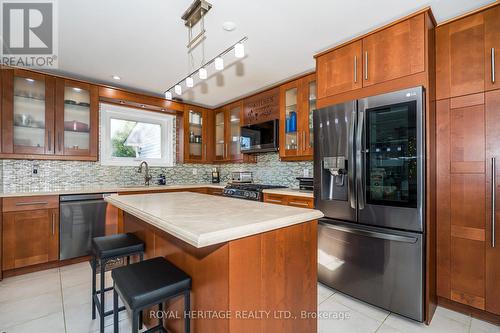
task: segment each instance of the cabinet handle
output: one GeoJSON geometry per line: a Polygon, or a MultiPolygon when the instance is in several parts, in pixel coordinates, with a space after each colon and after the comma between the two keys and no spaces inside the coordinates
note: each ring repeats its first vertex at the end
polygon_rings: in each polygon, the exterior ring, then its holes
{"type": "Polygon", "coordinates": [[[354,83],[357,83],[357,57],[355,54],[354,59],[354,83]]]}
{"type": "Polygon", "coordinates": [[[276,203],[282,204],[281,203],[283,202],[280,200],[270,199],[266,199],[265,202],[276,203]]]}
{"type": "Polygon", "coordinates": [[[14,205],[19,206],[36,205],[47,205],[48,203],[49,202],[39,201],[35,201],[33,202],[18,202],[14,205]]]}
{"type": "Polygon", "coordinates": [[[491,48],[491,79],[492,83],[495,83],[495,48],[491,48]]]}
{"type": "Polygon", "coordinates": [[[491,247],[495,248],[496,239],[495,235],[496,229],[496,157],[492,157],[492,172],[491,191],[492,189],[491,198],[492,202],[491,203],[492,210],[491,213],[492,232],[491,243],[491,247]]]}
{"type": "Polygon", "coordinates": [[[225,157],[227,160],[228,156],[228,143],[225,143],[225,157]]]}
{"type": "Polygon", "coordinates": [[[308,207],[309,205],[308,203],[300,202],[290,201],[289,204],[291,205],[295,205],[299,206],[308,207]]]}
{"type": "Polygon", "coordinates": [[[59,131],[57,136],[58,144],[58,149],[60,153],[62,151],[61,146],[61,134],[59,131]]]}
{"type": "Polygon", "coordinates": [[[55,213],[53,213],[52,216],[52,234],[54,237],[55,233],[55,213]]]}
{"type": "Polygon", "coordinates": [[[204,154],[203,158],[206,159],[207,157],[206,153],[207,147],[207,146],[208,145],[204,144],[204,153],[202,154],[204,154]]]}
{"type": "Polygon", "coordinates": [[[304,150],[308,149],[306,147],[306,132],[304,131],[302,132],[303,136],[303,148],[304,150]]]}
{"type": "Polygon", "coordinates": [[[369,52],[365,51],[365,70],[364,68],[365,76],[365,80],[368,80],[368,53],[369,52]]]}
{"type": "Polygon", "coordinates": [[[48,130],[48,150],[51,151],[52,149],[51,134],[51,130],[48,130]]]}

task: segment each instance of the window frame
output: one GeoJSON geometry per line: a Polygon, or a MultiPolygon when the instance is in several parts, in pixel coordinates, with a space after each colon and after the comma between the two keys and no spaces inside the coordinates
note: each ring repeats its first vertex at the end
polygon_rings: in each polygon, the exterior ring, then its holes
{"type": "Polygon", "coordinates": [[[162,114],[138,109],[133,107],[121,106],[105,103],[100,103],[100,136],[101,140],[100,147],[100,155],[101,165],[110,166],[136,166],[142,161],[146,161],[151,167],[171,167],[175,165],[175,137],[174,133],[175,119],[175,115],[162,114]],[[110,134],[111,126],[111,119],[116,119],[161,125],[161,150],[162,158],[158,159],[148,158],[115,157],[111,156],[112,151],[110,134]]]}

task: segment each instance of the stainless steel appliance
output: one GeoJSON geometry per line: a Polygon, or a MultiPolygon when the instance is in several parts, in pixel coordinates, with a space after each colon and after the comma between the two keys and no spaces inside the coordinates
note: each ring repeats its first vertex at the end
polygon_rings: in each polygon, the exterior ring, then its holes
{"type": "Polygon", "coordinates": [[[266,122],[244,126],[241,127],[241,133],[240,137],[241,151],[243,153],[254,153],[274,151],[278,151],[279,141],[279,119],[266,122]]]}
{"type": "Polygon", "coordinates": [[[263,201],[263,195],[262,191],[265,189],[284,188],[286,186],[267,185],[259,184],[237,184],[233,183],[226,186],[223,191],[223,195],[225,196],[256,201],[263,201]]]}
{"type": "Polygon", "coordinates": [[[244,171],[240,171],[236,172],[232,172],[231,175],[231,182],[234,183],[250,183],[253,181],[253,177],[252,172],[244,171]]]}
{"type": "Polygon", "coordinates": [[[60,197],[60,260],[90,255],[92,237],[105,236],[105,227],[107,203],[104,201],[104,197],[111,194],[101,194],[64,195],[60,197]]]}
{"type": "Polygon", "coordinates": [[[423,321],[424,241],[425,224],[424,219],[424,165],[424,88],[417,87],[336,105],[314,111],[314,182],[315,208],[326,214],[319,224],[318,246],[319,250],[318,277],[321,282],[347,294],[367,302],[418,321],[423,321]]]}
{"type": "Polygon", "coordinates": [[[304,191],[311,191],[312,193],[313,189],[314,179],[311,177],[298,177],[295,179],[299,180],[299,190],[304,191]]]}

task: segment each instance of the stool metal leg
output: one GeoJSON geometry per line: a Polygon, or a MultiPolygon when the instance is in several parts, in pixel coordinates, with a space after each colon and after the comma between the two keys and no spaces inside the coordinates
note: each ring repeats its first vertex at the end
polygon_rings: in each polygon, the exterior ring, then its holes
{"type": "Polygon", "coordinates": [[[187,290],[184,295],[184,299],[185,307],[184,306],[185,319],[184,317],[185,328],[184,332],[186,333],[190,333],[190,290],[187,290]]]}
{"type": "Polygon", "coordinates": [[[113,321],[114,333],[118,333],[118,320],[119,322],[118,315],[119,312],[118,307],[118,292],[117,294],[116,289],[113,288],[113,321]]]}
{"type": "Polygon", "coordinates": [[[105,272],[106,260],[101,259],[100,264],[101,264],[100,271],[101,276],[100,277],[100,305],[99,309],[100,319],[100,332],[103,333],[104,331],[104,323],[105,303],[105,272]]]}
{"type": "Polygon", "coordinates": [[[96,318],[96,306],[94,297],[96,294],[96,257],[94,256],[92,256],[91,264],[92,270],[92,320],[95,320],[96,318]]]}
{"type": "Polygon", "coordinates": [[[138,311],[133,311],[132,314],[132,331],[133,333],[137,333],[139,331],[138,326],[138,318],[139,314],[138,311]]]}
{"type": "Polygon", "coordinates": [[[158,321],[158,325],[162,327],[164,327],[163,324],[163,303],[159,303],[158,306],[158,316],[159,314],[158,321]]]}
{"type": "Polygon", "coordinates": [[[139,311],[139,316],[138,314],[139,320],[139,329],[142,329],[143,327],[143,312],[141,311],[139,311]]]}
{"type": "Polygon", "coordinates": [[[130,256],[127,256],[127,261],[126,259],[127,265],[130,265],[130,256]]]}

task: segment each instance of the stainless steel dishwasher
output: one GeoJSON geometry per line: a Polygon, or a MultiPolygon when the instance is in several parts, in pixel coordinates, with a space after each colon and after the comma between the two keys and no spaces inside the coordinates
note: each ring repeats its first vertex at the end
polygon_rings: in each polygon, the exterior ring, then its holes
{"type": "Polygon", "coordinates": [[[89,255],[91,250],[91,242],[93,237],[101,236],[105,235],[106,212],[107,204],[103,199],[112,193],[100,193],[98,194],[64,195],[60,197],[60,252],[59,254],[60,260],[89,255]]]}

